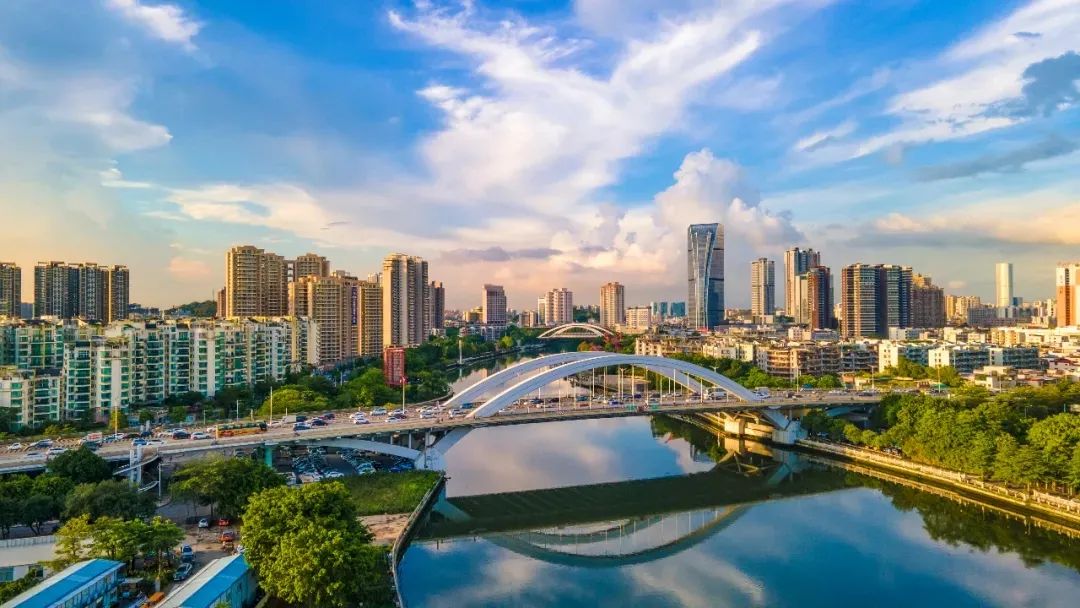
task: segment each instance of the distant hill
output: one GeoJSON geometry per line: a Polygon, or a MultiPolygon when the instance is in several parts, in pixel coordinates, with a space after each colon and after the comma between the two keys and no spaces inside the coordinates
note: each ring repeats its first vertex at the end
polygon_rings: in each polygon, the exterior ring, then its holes
{"type": "Polygon", "coordinates": [[[198,301],[180,305],[168,310],[166,314],[173,315],[187,315],[195,317],[209,318],[214,316],[216,312],[216,302],[212,300],[198,301]]]}

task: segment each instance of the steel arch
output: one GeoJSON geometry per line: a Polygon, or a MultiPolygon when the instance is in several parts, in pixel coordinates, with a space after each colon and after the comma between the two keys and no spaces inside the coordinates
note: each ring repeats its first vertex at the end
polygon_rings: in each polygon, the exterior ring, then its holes
{"type": "Polygon", "coordinates": [[[537,337],[542,339],[568,337],[581,337],[584,333],[593,338],[614,337],[615,333],[608,329],[602,326],[589,323],[568,323],[549,329],[537,337]]]}
{"type": "Polygon", "coordinates": [[[643,367],[658,373],[665,373],[671,371],[682,372],[681,376],[676,375],[675,380],[693,389],[690,377],[693,376],[718,387],[744,401],[753,402],[760,401],[761,398],[732,380],[709,369],[684,361],[662,357],[608,353],[595,353],[595,356],[567,363],[518,382],[502,391],[469,414],[469,417],[486,417],[510,406],[518,400],[551,383],[585,371],[619,365],[631,365],[643,367]]]}
{"type": "Polygon", "coordinates": [[[573,352],[558,353],[519,362],[500,371],[456,394],[443,404],[450,408],[462,406],[513,381],[522,375],[540,369],[595,356],[595,352],[573,352]]]}

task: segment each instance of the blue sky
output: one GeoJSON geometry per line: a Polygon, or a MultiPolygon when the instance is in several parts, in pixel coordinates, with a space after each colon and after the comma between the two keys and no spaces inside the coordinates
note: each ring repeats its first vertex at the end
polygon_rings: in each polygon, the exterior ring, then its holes
{"type": "Polygon", "coordinates": [[[580,302],[596,302],[600,283],[617,279],[627,286],[627,304],[685,297],[685,226],[715,220],[726,226],[728,302],[747,305],[749,261],[796,245],[818,248],[833,269],[855,261],[910,264],[953,292],[991,296],[994,261],[1015,262],[1018,293],[1029,299],[1050,297],[1055,261],[1080,258],[1080,0],[997,1],[681,0],[204,2],[143,0],[9,1],[0,5],[0,196],[7,227],[0,258],[20,262],[29,299],[31,265],[44,258],[129,264],[133,271],[133,299],[157,306],[210,297],[223,280],[224,251],[233,244],[252,243],[291,257],[312,249],[330,257],[334,266],[366,277],[391,250],[423,255],[431,261],[431,275],[447,283],[449,306],[475,306],[483,282],[503,283],[513,306],[525,306],[550,287],[571,286],[580,302]]]}

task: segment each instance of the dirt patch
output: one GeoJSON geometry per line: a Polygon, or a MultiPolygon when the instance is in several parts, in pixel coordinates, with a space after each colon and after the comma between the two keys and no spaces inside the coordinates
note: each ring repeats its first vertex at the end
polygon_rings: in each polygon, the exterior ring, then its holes
{"type": "Polygon", "coordinates": [[[403,532],[407,524],[409,517],[409,513],[403,513],[399,514],[386,514],[362,516],[360,518],[361,522],[369,529],[374,536],[373,544],[379,544],[391,546],[403,532]]]}

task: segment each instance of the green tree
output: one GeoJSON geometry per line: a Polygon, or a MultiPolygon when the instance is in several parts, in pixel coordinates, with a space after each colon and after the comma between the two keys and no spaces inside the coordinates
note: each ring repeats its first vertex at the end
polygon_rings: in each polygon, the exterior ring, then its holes
{"type": "Polygon", "coordinates": [[[187,418],[188,414],[187,406],[174,406],[169,408],[168,415],[170,422],[177,423],[183,422],[187,418]]]}
{"type": "Polygon", "coordinates": [[[165,568],[168,563],[173,548],[177,546],[184,538],[184,530],[169,520],[156,515],[149,523],[145,524],[145,528],[141,536],[142,542],[140,547],[143,552],[154,557],[157,567],[157,582],[162,582],[165,575],[165,568]]]}
{"type": "Polygon", "coordinates": [[[65,452],[48,461],[47,470],[51,473],[69,479],[75,484],[94,483],[112,478],[111,468],[105,460],[86,447],[82,446],[77,449],[65,452]]]}
{"type": "Polygon", "coordinates": [[[279,487],[266,490],[252,497],[244,514],[242,531],[247,559],[267,592],[294,605],[309,607],[341,607],[362,605],[386,605],[392,601],[384,550],[370,546],[371,534],[357,519],[355,508],[344,485],[337,481],[307,485],[294,489],[279,487]]]}
{"type": "MultiPolygon", "coordinates": [[[[295,385],[290,385],[274,391],[272,396],[273,402],[273,412],[283,414],[287,411],[292,412],[319,411],[328,409],[329,402],[326,396],[312,390],[304,389],[295,385]]],[[[271,407],[271,397],[268,396],[257,412],[262,415],[269,415],[271,407]]]]}
{"type": "Polygon", "coordinates": [[[116,480],[107,480],[93,484],[82,484],[75,487],[66,499],[63,513],[66,518],[88,515],[91,521],[106,516],[127,519],[150,517],[154,512],[156,505],[153,495],[146,493],[139,493],[136,487],[129,482],[116,480]]]}
{"type": "Polygon", "coordinates": [[[89,556],[91,548],[90,543],[93,533],[93,527],[90,522],[89,516],[84,514],[67,520],[64,524],[56,533],[57,540],[54,553],[55,557],[49,566],[54,570],[59,570],[73,563],[85,560],[89,556]]]}
{"type": "Polygon", "coordinates": [[[97,519],[92,525],[91,540],[92,544],[91,555],[132,564],[140,549],[145,524],[138,520],[125,520],[108,516],[104,516],[97,519]]]}
{"type": "Polygon", "coordinates": [[[21,523],[30,527],[34,534],[39,534],[42,524],[57,516],[57,507],[55,503],[49,496],[41,494],[32,494],[24,499],[20,505],[20,517],[21,523]]]}
{"type": "Polygon", "coordinates": [[[20,513],[21,505],[19,501],[13,498],[4,496],[0,498],[0,536],[5,539],[9,538],[11,526],[12,527],[20,523],[20,513]]]}
{"type": "Polygon", "coordinates": [[[1074,448],[1069,467],[1068,475],[1067,479],[1073,491],[1080,490],[1080,443],[1074,447],[1074,448]]]}
{"type": "Polygon", "coordinates": [[[210,505],[218,514],[233,519],[241,515],[251,495],[268,488],[283,485],[284,481],[281,476],[261,462],[249,459],[210,457],[186,464],[174,476],[172,485],[174,496],[191,500],[199,504],[210,505]]]}
{"type": "Polygon", "coordinates": [[[0,603],[5,603],[22,593],[32,588],[40,582],[41,578],[33,572],[30,572],[21,578],[13,581],[0,583],[0,603]]]}

